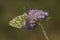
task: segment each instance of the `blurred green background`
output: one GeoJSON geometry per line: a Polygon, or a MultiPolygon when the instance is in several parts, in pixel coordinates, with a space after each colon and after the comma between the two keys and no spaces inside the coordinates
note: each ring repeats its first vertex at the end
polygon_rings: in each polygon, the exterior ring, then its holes
{"type": "Polygon", "coordinates": [[[24,13],[25,12],[26,12],[31,9],[36,9],[34,8],[39,9],[46,11],[50,12],[49,13],[49,15],[51,18],[48,23],[44,24],[44,28],[50,40],[60,40],[60,0],[0,0],[0,40],[46,40],[46,38],[45,38],[41,29],[40,26],[37,26],[33,31],[29,31],[24,28],[20,29],[17,29],[9,26],[8,24],[11,19],[19,15],[24,13]],[[25,6],[25,8],[27,9],[23,10],[25,6]]]}

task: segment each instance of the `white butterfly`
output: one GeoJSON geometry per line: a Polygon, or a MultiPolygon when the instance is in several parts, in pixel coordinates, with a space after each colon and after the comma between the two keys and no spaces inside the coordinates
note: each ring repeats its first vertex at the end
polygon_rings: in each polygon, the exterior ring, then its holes
{"type": "Polygon", "coordinates": [[[27,13],[25,13],[23,14],[18,16],[12,19],[9,23],[10,26],[17,28],[21,28],[25,26],[26,24],[27,13]]]}

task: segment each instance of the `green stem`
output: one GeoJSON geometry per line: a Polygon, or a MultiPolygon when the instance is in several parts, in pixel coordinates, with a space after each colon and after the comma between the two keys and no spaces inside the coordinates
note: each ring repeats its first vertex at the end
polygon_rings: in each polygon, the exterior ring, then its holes
{"type": "Polygon", "coordinates": [[[49,39],[42,25],[42,24],[39,23],[39,25],[40,25],[44,35],[46,39],[46,40],[50,40],[49,39]]]}

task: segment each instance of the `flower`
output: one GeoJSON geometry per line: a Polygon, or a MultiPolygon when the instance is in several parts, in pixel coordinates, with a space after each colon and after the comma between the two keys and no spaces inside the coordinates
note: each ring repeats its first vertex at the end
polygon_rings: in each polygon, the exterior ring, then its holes
{"type": "Polygon", "coordinates": [[[32,27],[30,26],[26,29],[31,30],[32,30],[32,27]]]}
{"type": "Polygon", "coordinates": [[[38,21],[38,19],[46,19],[44,18],[48,17],[48,12],[47,12],[40,10],[34,9],[36,10],[33,9],[29,11],[28,14],[27,18],[29,25],[28,27],[32,28],[31,27],[33,28],[36,24],[36,21],[38,21]],[[33,25],[33,23],[34,23],[34,24],[33,25]]]}
{"type": "Polygon", "coordinates": [[[45,12],[45,16],[48,16],[48,12],[45,12]]]}

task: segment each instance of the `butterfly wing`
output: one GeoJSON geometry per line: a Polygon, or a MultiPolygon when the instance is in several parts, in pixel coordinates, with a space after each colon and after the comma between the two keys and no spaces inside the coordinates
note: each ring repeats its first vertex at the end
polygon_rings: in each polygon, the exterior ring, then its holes
{"type": "Polygon", "coordinates": [[[17,28],[23,28],[21,27],[25,26],[26,23],[27,13],[24,13],[24,14],[16,17],[12,19],[9,23],[10,26],[17,28]]]}

